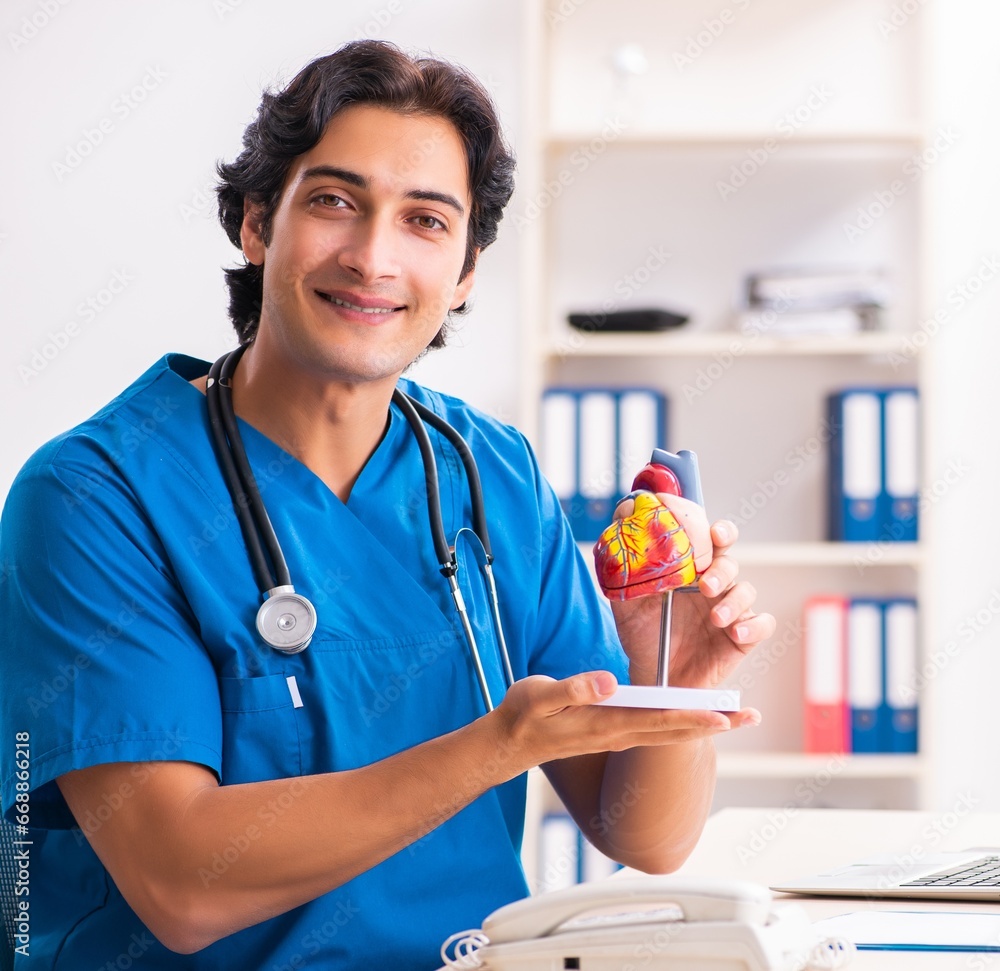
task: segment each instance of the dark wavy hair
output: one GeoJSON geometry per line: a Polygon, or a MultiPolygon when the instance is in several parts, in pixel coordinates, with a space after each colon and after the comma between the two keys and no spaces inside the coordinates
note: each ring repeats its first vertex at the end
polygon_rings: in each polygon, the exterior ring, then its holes
{"type": "MultiPolygon", "coordinates": [[[[269,245],[274,216],[285,180],[294,160],[317,144],[334,114],[353,104],[372,104],[405,113],[438,115],[454,124],[466,151],[471,204],[466,253],[460,281],[474,268],[477,250],[495,241],[500,219],[513,191],[514,157],[504,140],[494,104],[482,84],[464,68],[433,58],[413,58],[388,41],[362,40],[346,44],[335,52],[312,61],[280,92],[265,91],[255,120],[245,129],[241,154],[231,163],[219,163],[217,193],[220,220],[231,242],[242,250],[240,235],[246,200],[262,205],[261,233],[265,245],[269,245]]],[[[229,313],[242,345],[253,340],[259,325],[263,291],[263,268],[246,262],[242,266],[224,270],[230,296],[229,313]]],[[[444,346],[447,319],[429,346],[444,346]]],[[[465,302],[451,313],[465,313],[465,302]]]]}

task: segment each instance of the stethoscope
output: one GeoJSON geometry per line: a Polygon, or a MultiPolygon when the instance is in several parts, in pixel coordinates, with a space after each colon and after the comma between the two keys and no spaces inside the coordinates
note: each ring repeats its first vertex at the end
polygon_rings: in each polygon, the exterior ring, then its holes
{"type": "MultiPolygon", "coordinates": [[[[206,393],[213,443],[242,532],[262,601],[256,617],[256,628],[262,639],[275,650],[290,655],[303,651],[309,645],[318,624],[314,605],[293,587],[287,564],[263,502],[241,438],[232,401],[232,376],[247,345],[242,346],[218,359],[209,370],[206,393]]],[[[396,388],[391,397],[408,422],[416,438],[422,457],[431,531],[439,569],[447,579],[471,655],[481,691],[488,710],[494,709],[476,639],[457,577],[459,567],[454,547],[448,545],[443,524],[436,460],[425,422],[441,433],[456,450],[464,466],[470,490],[474,533],[484,555],[479,560],[489,595],[492,616],[507,688],[515,682],[502,627],[479,472],[468,444],[454,428],[434,412],[396,388]]]]}

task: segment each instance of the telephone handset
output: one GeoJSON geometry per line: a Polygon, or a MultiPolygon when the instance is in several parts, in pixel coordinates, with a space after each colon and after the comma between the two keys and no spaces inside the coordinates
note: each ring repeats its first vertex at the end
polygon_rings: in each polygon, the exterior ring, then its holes
{"type": "Polygon", "coordinates": [[[613,878],[532,897],[503,906],[487,917],[481,930],[452,935],[442,947],[442,957],[448,967],[489,971],[551,971],[555,969],[583,969],[587,971],[619,971],[629,965],[655,970],[680,968],[719,971],[801,971],[840,967],[854,952],[853,946],[839,941],[823,941],[797,903],[773,905],[771,892],[763,886],[743,881],[681,878],[674,876],[647,876],[635,878],[613,878]]]}

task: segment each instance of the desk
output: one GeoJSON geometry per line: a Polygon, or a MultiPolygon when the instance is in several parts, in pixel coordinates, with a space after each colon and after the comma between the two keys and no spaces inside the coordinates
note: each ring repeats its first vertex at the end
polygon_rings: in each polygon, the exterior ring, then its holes
{"type": "MultiPolygon", "coordinates": [[[[898,852],[901,861],[925,851],[960,850],[975,846],[1000,846],[1000,814],[941,812],[773,809],[725,809],[710,817],[699,842],[679,873],[693,876],[744,879],[766,885],[874,855],[898,852]]],[[[911,971],[1000,971],[1000,953],[863,951],[846,967],[853,971],[904,969],[911,971]]],[[[798,901],[813,920],[861,910],[943,910],[999,912],[1000,904],[968,901],[940,902],[892,899],[810,897],[778,894],[775,899],[798,901]]]]}

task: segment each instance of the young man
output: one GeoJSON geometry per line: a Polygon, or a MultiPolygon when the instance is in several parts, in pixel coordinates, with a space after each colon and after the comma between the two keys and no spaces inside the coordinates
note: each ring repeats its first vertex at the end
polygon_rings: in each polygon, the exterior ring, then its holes
{"type": "MultiPolygon", "coordinates": [[[[623,681],[652,682],[658,636],[659,598],[616,605],[614,623],[595,592],[557,502],[521,435],[466,406],[400,378],[405,369],[442,335],[448,313],[461,311],[511,190],[513,165],[488,98],[474,79],[441,61],[413,61],[391,45],[365,40],[312,63],[278,95],[266,95],[236,163],[221,166],[220,216],[247,264],[230,272],[231,313],[245,351],[230,382],[244,446],[296,589],[315,603],[319,622],[309,647],[293,655],[265,647],[253,623],[262,597],[209,431],[207,363],[170,354],[91,420],[42,448],[21,473],[5,507],[0,543],[4,563],[4,728],[31,735],[24,789],[9,749],[3,751],[3,812],[29,801],[32,830],[32,957],[71,968],[103,967],[125,954],[150,968],[436,967],[441,940],[527,891],[519,863],[526,769],[541,764],[587,836],[614,859],[648,871],[669,871],[681,863],[699,836],[714,786],[714,733],[757,721],[757,712],[651,711],[593,706],[623,681]],[[392,394],[398,386],[458,429],[478,462],[514,684],[505,690],[472,544],[463,532],[455,542],[495,709],[487,711],[430,535],[421,448],[392,394]]],[[[672,683],[714,686],[773,628],[773,617],[753,613],[753,588],[736,581],[732,523],[709,526],[698,506],[671,498],[698,550],[701,594],[679,598],[672,683]]],[[[451,537],[474,520],[465,473],[452,444],[432,428],[444,526],[451,537]]]]}

